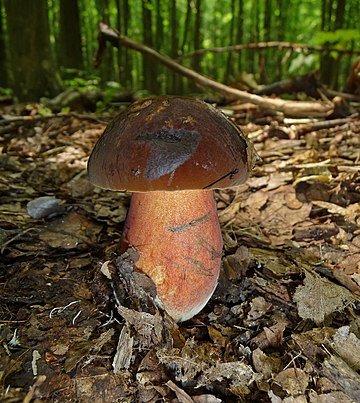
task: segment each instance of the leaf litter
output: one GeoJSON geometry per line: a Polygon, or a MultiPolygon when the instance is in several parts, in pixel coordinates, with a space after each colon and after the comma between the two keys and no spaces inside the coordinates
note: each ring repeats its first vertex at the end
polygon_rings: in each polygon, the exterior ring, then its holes
{"type": "Polygon", "coordinates": [[[105,126],[98,122],[69,115],[20,124],[1,134],[0,173],[0,394],[3,401],[115,401],[230,402],[237,401],[270,402],[315,402],[360,401],[359,351],[360,239],[359,126],[352,123],[308,132],[299,124],[276,122],[263,126],[238,121],[253,140],[262,160],[247,183],[236,189],[217,191],[216,196],[224,241],[224,259],[218,287],[208,305],[193,320],[177,324],[157,307],[154,287],[145,276],[135,271],[133,253],[120,257],[118,245],[129,202],[129,194],[96,189],[88,182],[85,169],[89,153],[105,126]]]}

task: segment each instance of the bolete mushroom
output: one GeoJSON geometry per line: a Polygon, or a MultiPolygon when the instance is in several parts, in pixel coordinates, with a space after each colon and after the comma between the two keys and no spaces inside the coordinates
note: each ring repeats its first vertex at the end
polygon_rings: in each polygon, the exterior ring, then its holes
{"type": "Polygon", "coordinates": [[[136,101],[110,123],[94,147],[88,163],[89,180],[95,185],[107,189],[133,192],[123,232],[123,242],[137,251],[139,256],[135,264],[137,269],[149,276],[155,284],[162,307],[177,321],[184,321],[194,316],[205,306],[216,288],[220,269],[222,252],[222,238],[212,189],[236,186],[244,182],[253,166],[253,148],[237,126],[217,109],[201,101],[185,97],[162,96],[136,101]]]}

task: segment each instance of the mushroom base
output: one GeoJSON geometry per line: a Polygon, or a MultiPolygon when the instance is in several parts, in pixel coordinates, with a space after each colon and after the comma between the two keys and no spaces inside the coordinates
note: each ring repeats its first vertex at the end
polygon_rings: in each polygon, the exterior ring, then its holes
{"type": "Polygon", "coordinates": [[[206,304],[212,295],[216,287],[220,269],[223,244],[213,192],[210,190],[192,191],[133,193],[124,229],[123,240],[125,244],[136,249],[139,254],[139,259],[135,262],[137,269],[149,276],[155,284],[159,298],[164,308],[174,320],[178,322],[188,320],[200,311],[206,304]]]}

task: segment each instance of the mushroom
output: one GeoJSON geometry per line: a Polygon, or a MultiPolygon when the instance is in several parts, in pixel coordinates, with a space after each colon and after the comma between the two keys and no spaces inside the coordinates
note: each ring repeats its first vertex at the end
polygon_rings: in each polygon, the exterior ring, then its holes
{"type": "Polygon", "coordinates": [[[176,322],[185,321],[197,314],[206,304],[216,288],[221,264],[222,250],[222,238],[212,189],[232,187],[244,182],[253,166],[254,154],[252,146],[237,126],[217,109],[201,101],[185,97],[171,96],[160,96],[134,102],[128,109],[121,113],[109,124],[93,149],[88,164],[89,179],[94,185],[107,189],[133,192],[123,232],[123,245],[134,248],[138,253],[138,259],[135,263],[136,268],[150,277],[156,286],[159,303],[176,322]]]}

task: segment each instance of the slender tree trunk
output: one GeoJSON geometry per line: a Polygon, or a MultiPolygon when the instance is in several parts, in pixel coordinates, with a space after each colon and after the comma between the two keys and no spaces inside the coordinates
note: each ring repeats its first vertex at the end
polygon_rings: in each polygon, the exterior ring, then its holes
{"type": "MultiPolygon", "coordinates": [[[[195,12],[194,37],[194,50],[200,49],[202,44],[201,22],[202,20],[201,8],[202,4],[201,5],[201,0],[196,0],[195,3],[195,12]]],[[[200,56],[197,56],[193,58],[193,69],[198,72],[201,73],[200,56]]]]}
{"type": "MultiPolygon", "coordinates": [[[[254,28],[251,32],[250,35],[250,42],[259,42],[259,13],[258,0],[253,0],[251,4],[251,15],[250,17],[253,22],[254,28]]],[[[256,57],[256,51],[254,50],[249,50],[248,55],[249,55],[247,59],[248,61],[248,69],[255,75],[259,70],[258,62],[257,64],[255,61],[256,57]]]]}
{"type": "MultiPolygon", "coordinates": [[[[244,28],[244,1],[242,0],[238,0],[238,17],[237,21],[236,38],[236,43],[238,44],[242,44],[243,42],[244,28]]],[[[243,52],[239,52],[238,54],[238,58],[237,67],[239,72],[241,72],[243,68],[242,60],[243,58],[243,52]]]]}
{"type": "Polygon", "coordinates": [[[182,41],[179,52],[180,54],[181,55],[185,53],[185,49],[187,42],[188,38],[188,34],[190,27],[191,17],[192,13],[192,9],[191,5],[193,0],[188,0],[187,3],[187,7],[185,19],[184,24],[184,29],[182,41]]]}
{"type": "MultiPolygon", "coordinates": [[[[131,88],[133,85],[133,78],[132,73],[133,59],[132,54],[128,49],[124,49],[124,72],[125,78],[124,78],[128,88],[131,88]]],[[[123,0],[123,33],[124,35],[128,35],[129,27],[129,22],[131,18],[131,12],[129,0],[123,0]]]]}
{"type": "MultiPolygon", "coordinates": [[[[159,52],[163,52],[165,48],[164,47],[164,24],[163,9],[163,5],[162,0],[156,0],[155,5],[156,14],[155,15],[155,49],[159,51],[159,52]]],[[[167,84],[165,78],[165,73],[164,69],[162,65],[156,65],[156,72],[157,76],[156,78],[158,85],[157,93],[163,93],[167,90],[166,86],[167,84]]]]}
{"type": "MultiPolygon", "coordinates": [[[[232,79],[233,71],[233,52],[229,52],[227,59],[226,68],[223,81],[227,83],[232,79]]],[[[231,0],[231,3],[230,10],[232,16],[230,21],[229,28],[229,33],[228,37],[230,42],[230,45],[232,45],[234,40],[234,33],[235,11],[235,0],[231,0]]]]}
{"type": "MultiPolygon", "coordinates": [[[[336,2],[335,9],[335,13],[334,30],[342,29],[344,27],[345,15],[345,8],[346,0],[337,0],[336,2]]],[[[338,82],[340,65],[341,65],[340,60],[341,56],[338,56],[337,59],[332,58],[332,72],[331,87],[334,88],[338,82]]]]}
{"type": "MultiPolygon", "coordinates": [[[[123,56],[124,50],[122,46],[119,46],[117,50],[117,67],[118,79],[121,86],[125,87],[126,83],[124,79],[124,75],[123,56]]],[[[122,34],[122,24],[121,19],[122,13],[121,9],[120,0],[115,0],[116,8],[116,28],[120,34],[121,32],[122,34]]]]}
{"type": "Polygon", "coordinates": [[[155,46],[158,51],[164,50],[162,48],[164,36],[164,28],[163,21],[162,8],[162,4],[161,0],[156,0],[156,25],[155,42],[155,46]]]}
{"type": "MultiPolygon", "coordinates": [[[[276,20],[276,24],[277,40],[281,42],[285,40],[285,32],[287,32],[287,24],[288,14],[286,4],[287,0],[277,0],[278,17],[276,20]]],[[[277,55],[277,60],[275,76],[276,77],[276,81],[280,81],[282,78],[282,71],[283,65],[282,61],[283,55],[283,51],[278,50],[277,55]]]]}
{"type": "MultiPolygon", "coordinates": [[[[339,29],[343,27],[344,20],[344,16],[346,0],[323,0],[322,5],[322,21],[321,26],[324,31],[333,31],[339,29]]],[[[338,75],[338,68],[339,60],[334,59],[329,52],[322,55],[320,62],[321,82],[325,83],[331,87],[335,85],[337,81],[338,75]]]]}
{"type": "MultiPolygon", "coordinates": [[[[176,0],[170,0],[169,2],[170,28],[170,42],[171,40],[170,56],[174,59],[176,59],[178,55],[178,44],[177,27],[178,29],[177,19],[176,0]]],[[[171,72],[168,77],[169,77],[168,84],[168,88],[170,93],[175,94],[179,92],[178,85],[179,81],[179,77],[173,72],[171,72]]]]}
{"type": "MultiPolygon", "coordinates": [[[[153,48],[152,18],[152,8],[151,0],[142,0],[142,7],[143,29],[143,40],[144,44],[148,46],[153,48]]],[[[144,87],[148,90],[153,94],[155,94],[158,88],[157,79],[156,65],[150,61],[143,57],[142,63],[143,67],[143,75],[144,87]]]]}
{"type": "Polygon", "coordinates": [[[7,68],[8,70],[7,59],[5,41],[5,35],[3,23],[3,7],[2,0],[0,0],[0,62],[0,87],[1,87],[5,88],[9,86],[8,75],[8,73],[7,68]]]}
{"type": "MultiPolygon", "coordinates": [[[[100,73],[101,81],[104,83],[108,81],[112,81],[115,79],[114,62],[114,58],[113,49],[109,49],[106,53],[103,64],[100,67],[100,73]]],[[[98,13],[99,19],[107,24],[110,24],[109,0],[96,0],[96,6],[98,13]]]]}
{"type": "Polygon", "coordinates": [[[13,79],[13,85],[14,94],[22,101],[34,101],[43,96],[47,96],[51,97],[57,94],[61,89],[61,82],[52,55],[50,41],[50,33],[48,21],[47,6],[46,0],[5,0],[4,4],[6,9],[9,38],[10,62],[12,67],[13,79]]]}
{"type": "MultiPolygon", "coordinates": [[[[268,50],[260,52],[260,63],[261,67],[260,74],[260,79],[262,83],[268,83],[268,70],[274,70],[270,67],[274,64],[269,65],[269,61],[271,58],[272,50],[268,50]]],[[[265,0],[265,5],[263,25],[263,41],[266,42],[270,41],[271,24],[271,20],[272,4],[271,0],[265,0]]]]}
{"type": "Polygon", "coordinates": [[[60,17],[58,58],[59,65],[66,68],[82,69],[83,65],[82,52],[79,9],[77,0],[60,0],[60,17]]]}

